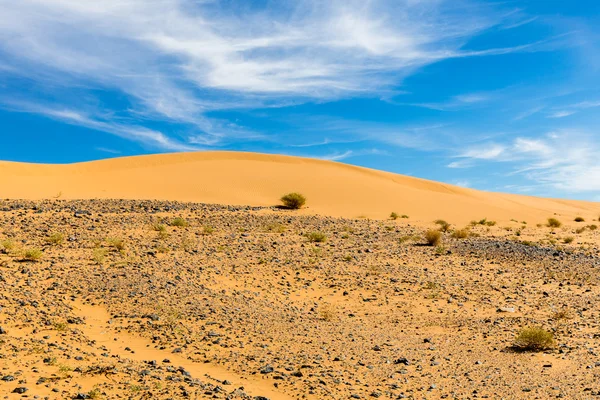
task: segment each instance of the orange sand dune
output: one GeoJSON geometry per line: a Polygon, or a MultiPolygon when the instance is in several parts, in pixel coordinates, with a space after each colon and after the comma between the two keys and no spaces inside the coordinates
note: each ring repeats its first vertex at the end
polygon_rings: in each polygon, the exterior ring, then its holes
{"type": "Polygon", "coordinates": [[[130,157],[63,165],[53,165],[0,162],[0,198],[47,199],[51,198],[72,199],[107,198],[172,200],[237,205],[275,206],[282,194],[292,191],[302,192],[308,199],[307,208],[301,212],[355,218],[360,216],[385,219],[392,211],[410,216],[410,221],[427,221],[442,218],[454,223],[465,223],[473,219],[487,218],[502,221],[517,220],[536,224],[557,213],[566,223],[579,215],[588,220],[597,219],[600,213],[600,203],[548,199],[517,195],[483,192],[415,178],[328,161],[285,156],[232,152],[200,152],[130,157]]]}

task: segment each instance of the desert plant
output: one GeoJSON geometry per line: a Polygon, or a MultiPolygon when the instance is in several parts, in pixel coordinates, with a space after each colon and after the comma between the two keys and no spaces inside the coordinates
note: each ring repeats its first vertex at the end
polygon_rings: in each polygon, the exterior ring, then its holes
{"type": "Polygon", "coordinates": [[[302,194],[295,192],[284,195],[280,199],[280,200],[286,208],[291,209],[299,209],[304,206],[306,202],[306,198],[302,194]]]}
{"type": "Polygon", "coordinates": [[[213,233],[214,232],[214,228],[210,226],[207,225],[203,227],[202,234],[205,235],[209,235],[213,233]]]}
{"type": "Polygon", "coordinates": [[[588,225],[587,228],[592,231],[596,230],[597,228],[598,230],[598,226],[594,224],[590,225],[588,225]]]}
{"type": "Polygon", "coordinates": [[[573,318],[571,312],[567,309],[562,309],[557,311],[556,311],[551,315],[551,319],[556,320],[565,320],[573,318]]]}
{"type": "Polygon", "coordinates": [[[450,227],[450,224],[444,220],[440,219],[434,221],[434,223],[440,226],[440,231],[445,232],[449,231],[450,227]]]}
{"type": "Polygon", "coordinates": [[[189,225],[188,223],[184,218],[180,217],[175,217],[170,223],[171,226],[178,227],[183,228],[181,227],[186,227],[189,225]]]}
{"type": "Polygon", "coordinates": [[[548,218],[547,223],[548,227],[558,228],[562,226],[562,224],[558,219],[554,218],[548,218]]]}
{"type": "Polygon", "coordinates": [[[390,218],[393,220],[395,220],[399,218],[399,215],[397,213],[393,212],[390,214],[390,218]]]}
{"type": "Polygon", "coordinates": [[[56,245],[56,246],[61,244],[64,242],[65,238],[63,234],[58,232],[50,235],[46,238],[46,242],[52,245],[56,245]]]}
{"type": "Polygon", "coordinates": [[[106,249],[102,248],[95,248],[93,252],[92,259],[97,265],[99,265],[103,264],[105,259],[108,252],[106,249]]]}
{"type": "Polygon", "coordinates": [[[410,218],[409,217],[408,215],[404,214],[401,216],[401,218],[406,219],[410,218]]]}
{"type": "Polygon", "coordinates": [[[336,307],[330,304],[325,304],[320,308],[319,312],[319,316],[321,320],[326,321],[331,321],[335,319],[337,315],[337,312],[336,307]]]}
{"type": "Polygon", "coordinates": [[[575,230],[576,234],[580,234],[584,232],[586,229],[586,227],[582,227],[578,228],[575,230]]]}
{"type": "Polygon", "coordinates": [[[568,237],[563,238],[563,242],[567,244],[572,243],[574,241],[574,237],[570,236],[568,237]]]}
{"type": "Polygon", "coordinates": [[[576,222],[585,222],[585,219],[583,217],[579,216],[578,216],[573,220],[576,222]]]}
{"type": "Polygon", "coordinates": [[[111,237],[106,239],[106,241],[107,245],[119,251],[123,251],[125,248],[125,243],[123,239],[114,237],[111,237]]]}
{"type": "Polygon", "coordinates": [[[266,232],[281,233],[285,232],[287,228],[286,227],[286,226],[280,223],[271,223],[267,225],[266,225],[264,229],[266,232]]]}
{"type": "Polygon", "coordinates": [[[166,231],[166,226],[164,224],[158,223],[154,223],[153,225],[152,223],[152,228],[154,231],[161,232],[166,231]]]}
{"type": "Polygon", "coordinates": [[[310,232],[305,235],[309,242],[324,242],[327,240],[327,236],[324,234],[320,232],[310,232]]]}
{"type": "Polygon", "coordinates": [[[468,229],[464,228],[466,229],[455,230],[452,234],[452,237],[458,239],[464,239],[468,237],[469,237],[470,233],[468,229]]]}
{"type": "Polygon", "coordinates": [[[436,230],[428,230],[425,234],[425,239],[428,245],[431,246],[439,246],[441,243],[442,239],[442,235],[440,231],[436,230]]]}
{"type": "Polygon", "coordinates": [[[31,261],[37,261],[41,259],[43,255],[42,251],[36,248],[32,248],[24,250],[23,254],[23,258],[26,260],[31,261]]]}
{"type": "Polygon", "coordinates": [[[514,344],[515,348],[525,351],[541,351],[553,348],[555,344],[554,335],[551,333],[540,327],[528,327],[520,330],[515,339],[514,344]]]}
{"type": "Polygon", "coordinates": [[[7,254],[14,250],[16,246],[15,245],[14,241],[7,239],[6,239],[0,242],[0,249],[3,253],[7,254]]]}

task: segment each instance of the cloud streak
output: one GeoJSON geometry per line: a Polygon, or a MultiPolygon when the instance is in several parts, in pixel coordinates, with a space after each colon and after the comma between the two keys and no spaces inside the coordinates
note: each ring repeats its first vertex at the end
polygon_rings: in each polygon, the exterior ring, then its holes
{"type": "MultiPolygon", "coordinates": [[[[248,3],[187,0],[106,0],[99,2],[72,0],[21,0],[0,2],[0,51],[10,63],[2,68],[1,74],[19,74],[41,86],[84,87],[119,91],[129,98],[131,115],[148,119],[190,125],[189,145],[219,146],[230,137],[253,140],[258,133],[206,116],[212,111],[285,106],[289,104],[380,94],[393,89],[422,66],[450,58],[492,55],[531,50],[532,44],[496,49],[464,50],[468,40],[495,25],[502,18],[489,9],[486,13],[466,12],[469,2],[436,0],[434,4],[412,0],[332,1],[303,0],[259,8],[248,3]]],[[[129,136],[134,140],[146,140],[152,136],[132,128],[129,136]]],[[[480,98],[456,98],[460,104],[478,103],[480,98]]],[[[66,109],[79,110],[77,103],[64,100],[66,109]]],[[[174,149],[170,141],[154,140],[165,145],[165,149],[174,149]]],[[[127,137],[127,129],[121,126],[113,130],[127,137]]],[[[93,126],[91,122],[78,120],[84,126],[93,126]]]]}

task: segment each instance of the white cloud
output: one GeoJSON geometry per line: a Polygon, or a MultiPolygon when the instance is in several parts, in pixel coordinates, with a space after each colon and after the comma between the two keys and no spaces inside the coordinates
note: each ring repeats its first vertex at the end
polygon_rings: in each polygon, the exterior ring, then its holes
{"type": "MultiPolygon", "coordinates": [[[[467,51],[462,49],[469,39],[497,23],[501,16],[494,16],[491,7],[484,15],[456,6],[467,1],[350,0],[274,2],[262,9],[245,2],[221,2],[206,0],[105,0],[101,2],[76,0],[20,0],[0,2],[0,52],[7,54],[11,64],[2,67],[4,72],[12,71],[42,85],[48,84],[117,90],[127,95],[133,104],[132,115],[193,125],[197,131],[189,134],[190,143],[217,145],[228,136],[255,138],[256,133],[206,117],[209,111],[243,108],[269,107],[311,100],[327,100],[390,91],[419,67],[449,58],[502,54],[517,51],[529,51],[534,44],[498,49],[467,51]]],[[[461,96],[454,101],[467,104],[484,101],[480,96],[461,96]]],[[[64,104],[65,109],[78,110],[79,103],[64,104]]],[[[133,139],[147,136],[131,133],[133,139]]],[[[74,123],[78,119],[62,117],[74,123]]]]}
{"type": "Polygon", "coordinates": [[[105,121],[93,116],[87,115],[75,110],[54,108],[47,107],[32,103],[18,102],[12,102],[13,110],[23,112],[39,114],[72,125],[82,126],[90,129],[107,133],[120,137],[137,141],[149,147],[172,151],[191,151],[200,150],[200,147],[186,144],[177,141],[158,131],[143,127],[130,125],[111,121],[105,121]]]}
{"type": "Polygon", "coordinates": [[[557,111],[547,116],[550,118],[562,118],[567,117],[576,113],[576,111],[569,111],[563,110],[565,111],[557,111]]]}
{"type": "Polygon", "coordinates": [[[511,174],[521,175],[539,184],[561,190],[572,192],[600,192],[600,141],[597,137],[580,133],[576,131],[560,131],[551,133],[539,138],[517,138],[507,145],[490,144],[486,147],[481,147],[469,149],[461,155],[466,162],[480,160],[485,160],[489,162],[509,162],[514,169],[511,174]]]}

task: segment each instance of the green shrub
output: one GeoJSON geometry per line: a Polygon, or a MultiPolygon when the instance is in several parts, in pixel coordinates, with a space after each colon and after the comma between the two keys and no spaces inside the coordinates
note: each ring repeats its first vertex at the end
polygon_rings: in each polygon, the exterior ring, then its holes
{"type": "Polygon", "coordinates": [[[470,233],[468,229],[459,229],[461,230],[456,230],[452,233],[452,237],[458,239],[464,239],[468,237],[469,237],[470,233]]]}
{"type": "Polygon", "coordinates": [[[401,218],[406,219],[410,218],[409,217],[408,215],[404,214],[401,216],[401,218]]]}
{"type": "Polygon", "coordinates": [[[568,244],[573,242],[574,241],[574,237],[568,236],[570,237],[566,237],[563,239],[564,243],[568,244]]]}
{"type": "Polygon", "coordinates": [[[154,231],[161,232],[166,231],[166,226],[163,224],[158,223],[154,223],[153,225],[152,223],[152,228],[154,231]]]}
{"type": "Polygon", "coordinates": [[[306,198],[302,194],[295,192],[284,195],[280,199],[280,200],[286,208],[291,209],[299,209],[304,206],[306,202],[306,198]]]}
{"type": "Polygon", "coordinates": [[[0,242],[0,250],[2,250],[2,252],[7,254],[14,250],[16,246],[14,242],[14,241],[7,239],[0,242]]]}
{"type": "Polygon", "coordinates": [[[115,250],[121,251],[125,249],[125,244],[124,240],[119,238],[114,237],[112,238],[108,238],[106,239],[106,243],[111,247],[117,249],[115,250]]]}
{"type": "Polygon", "coordinates": [[[592,231],[596,230],[597,228],[598,230],[598,226],[594,224],[587,226],[588,229],[592,231]]]}
{"type": "Polygon", "coordinates": [[[207,225],[203,227],[202,234],[205,235],[209,235],[213,233],[214,232],[214,228],[210,226],[207,225]]]}
{"type": "Polygon", "coordinates": [[[26,249],[23,254],[24,259],[30,261],[37,261],[41,259],[43,255],[42,251],[36,248],[32,248],[30,249],[26,249]]]}
{"type": "Polygon", "coordinates": [[[445,232],[449,231],[450,229],[450,224],[444,220],[440,219],[434,221],[434,223],[440,226],[440,231],[445,232]]]}
{"type": "Polygon", "coordinates": [[[63,243],[65,239],[64,235],[61,233],[54,233],[52,234],[46,238],[46,242],[52,245],[59,245],[63,243]]]}
{"type": "Polygon", "coordinates": [[[306,234],[306,238],[311,242],[325,242],[327,238],[328,237],[324,234],[320,232],[311,232],[306,234]]]}
{"type": "Polygon", "coordinates": [[[425,234],[425,239],[428,245],[431,246],[439,246],[441,243],[442,239],[442,235],[440,231],[436,230],[428,230],[425,234]]]}
{"type": "Polygon", "coordinates": [[[178,217],[176,218],[175,218],[171,221],[170,225],[176,227],[186,227],[189,225],[187,221],[184,218],[178,217]]]}
{"type": "Polygon", "coordinates": [[[525,328],[520,331],[515,339],[514,346],[516,348],[525,351],[541,351],[553,348],[555,346],[555,342],[553,334],[540,327],[528,327],[530,328],[525,328]]]}
{"type": "Polygon", "coordinates": [[[106,249],[102,248],[95,248],[93,252],[92,260],[98,265],[102,265],[108,252],[106,249]]]}
{"type": "Polygon", "coordinates": [[[578,216],[573,220],[576,222],[585,222],[585,219],[583,217],[579,216],[578,216]]]}
{"type": "Polygon", "coordinates": [[[548,227],[558,228],[562,226],[562,224],[558,219],[554,218],[548,218],[547,223],[548,227]]]}
{"type": "Polygon", "coordinates": [[[393,220],[395,220],[399,218],[399,215],[397,213],[393,212],[390,214],[390,218],[393,220]]]}

